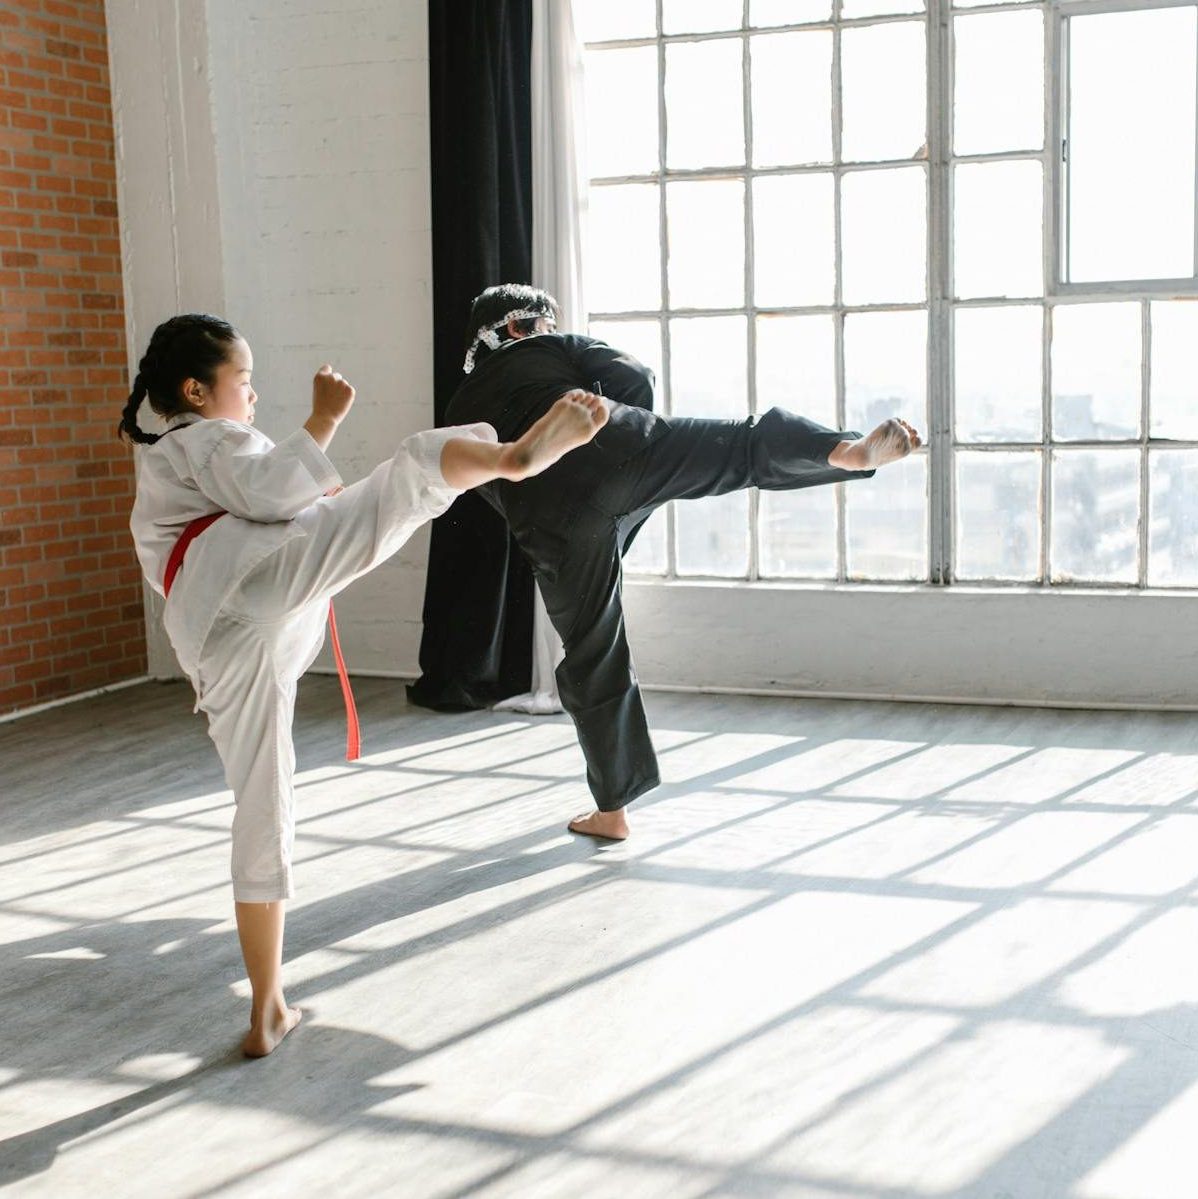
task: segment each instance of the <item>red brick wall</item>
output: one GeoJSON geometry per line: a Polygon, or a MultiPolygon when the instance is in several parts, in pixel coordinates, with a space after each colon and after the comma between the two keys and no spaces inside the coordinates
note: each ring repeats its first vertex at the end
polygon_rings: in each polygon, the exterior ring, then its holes
{"type": "Polygon", "coordinates": [[[133,491],[131,451],[113,435],[127,389],[113,138],[103,0],[0,0],[0,562],[0,714],[145,673],[146,653],[139,575],[126,524],[133,491]]]}

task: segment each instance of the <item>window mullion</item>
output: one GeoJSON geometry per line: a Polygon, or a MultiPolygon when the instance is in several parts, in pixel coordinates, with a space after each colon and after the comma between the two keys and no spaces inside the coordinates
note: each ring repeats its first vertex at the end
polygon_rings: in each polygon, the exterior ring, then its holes
{"type": "Polygon", "coordinates": [[[929,230],[928,251],[929,318],[928,322],[929,514],[930,580],[942,585],[951,582],[953,549],[952,281],[951,141],[952,137],[952,49],[950,0],[929,0],[927,33],[929,98],[928,111],[929,230]]]}
{"type": "Polygon", "coordinates": [[[1148,584],[1149,522],[1149,463],[1151,367],[1151,301],[1144,299],[1141,303],[1141,347],[1142,351],[1141,372],[1140,486],[1138,533],[1138,585],[1143,590],[1148,584]]]}
{"type": "MultiPolygon", "coordinates": [[[[841,0],[834,0],[833,8],[832,83],[832,146],[834,201],[834,356],[836,416],[837,429],[846,428],[846,408],[844,348],[843,270],[842,260],[843,252],[841,200],[843,174],[841,169],[842,145],[841,26],[841,0]]],[[[835,487],[837,554],[837,582],[847,581],[847,518],[845,489],[843,483],[835,487]]]]}
{"type": "MultiPolygon", "coordinates": [[[[656,0],[656,14],[658,77],[657,99],[658,105],[658,155],[659,229],[661,308],[660,321],[663,373],[667,415],[673,411],[671,343],[669,318],[667,197],[665,191],[667,120],[665,95],[666,73],[666,57],[665,44],[662,38],[664,0],[656,0]]],[[[675,504],[666,505],[666,578],[673,579],[677,577],[677,560],[675,526],[675,504]]]]}
{"type": "MultiPolygon", "coordinates": [[[[1062,120],[1065,93],[1064,66],[1067,57],[1064,52],[1065,25],[1059,13],[1050,8],[1046,12],[1045,43],[1045,126],[1043,252],[1043,287],[1046,297],[1059,291],[1067,260],[1067,240],[1064,223],[1065,204],[1063,194],[1066,166],[1063,159],[1065,133],[1062,120]]],[[[1041,360],[1042,403],[1040,521],[1040,581],[1043,588],[1051,585],[1052,488],[1053,460],[1052,359],[1051,347],[1053,331],[1052,306],[1043,301],[1041,360]]]]}
{"type": "MultiPolygon", "coordinates": [[[[751,174],[753,155],[752,89],[750,44],[749,35],[744,33],[742,45],[742,87],[745,160],[743,201],[744,208],[745,266],[744,276],[747,344],[747,393],[749,414],[756,415],[758,410],[756,361],[757,343],[756,335],[754,201],[751,174]]],[[[760,537],[759,528],[760,498],[758,488],[750,488],[748,497],[749,541],[748,579],[754,582],[760,577],[760,537]]],[[[750,19],[750,0],[743,0],[742,25],[747,31],[750,19]]]]}

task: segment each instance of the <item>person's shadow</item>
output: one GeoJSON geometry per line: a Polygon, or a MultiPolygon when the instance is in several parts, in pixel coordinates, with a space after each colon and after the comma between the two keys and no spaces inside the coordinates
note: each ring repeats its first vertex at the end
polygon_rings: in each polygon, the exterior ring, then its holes
{"type": "Polygon", "coordinates": [[[421,1089],[419,1084],[379,1085],[372,1080],[409,1062],[413,1054],[384,1037],[313,1022],[311,1015],[288,1039],[288,1043],[266,1060],[246,1061],[235,1047],[208,1059],[178,1077],[145,1085],[129,1095],[0,1141],[0,1188],[46,1171],[54,1164],[62,1147],[136,1112],[176,1096],[201,1107],[224,1106],[252,1111],[274,1110],[289,1119],[329,1132],[352,1126],[383,1101],[421,1089]]]}
{"type": "Polygon", "coordinates": [[[371,1081],[411,1061],[414,1054],[384,1037],[323,1025],[311,1010],[280,1051],[263,1061],[249,1062],[240,1055],[235,1028],[248,1014],[246,1001],[230,994],[227,983],[241,976],[235,941],[224,928],[217,935],[203,935],[210,923],[193,918],[128,923],[115,922],[70,929],[0,947],[0,983],[7,1011],[0,1065],[17,1073],[10,1087],[39,1078],[130,1086],[131,1093],[0,1141],[0,1187],[49,1170],[64,1145],[171,1097],[193,1104],[255,1110],[272,1110],[328,1130],[350,1125],[383,1100],[415,1090],[416,1086],[378,1086],[371,1081]],[[164,1047],[197,1063],[176,1078],[141,1083],[123,1064],[161,1052],[164,1047]],[[29,995],[34,1002],[19,1003],[18,995],[29,995]]]}

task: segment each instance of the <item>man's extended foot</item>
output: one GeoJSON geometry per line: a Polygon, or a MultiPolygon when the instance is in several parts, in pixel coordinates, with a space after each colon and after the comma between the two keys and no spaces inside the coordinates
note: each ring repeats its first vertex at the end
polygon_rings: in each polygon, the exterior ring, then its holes
{"type": "Polygon", "coordinates": [[[504,464],[504,477],[515,482],[538,474],[546,469],[568,452],[590,441],[608,420],[608,408],[601,397],[582,391],[572,391],[559,398],[545,415],[532,425],[520,439],[508,447],[508,460],[504,464]]]}
{"type": "Polygon", "coordinates": [[[250,1031],[242,1042],[242,1052],[246,1057],[257,1058],[269,1055],[278,1045],[301,1021],[302,1013],[299,1008],[284,1008],[280,1009],[272,1008],[260,1017],[252,1019],[250,1031]]]}
{"type": "Polygon", "coordinates": [[[602,811],[598,810],[577,817],[568,824],[569,831],[602,839],[623,840],[629,836],[629,827],[623,809],[612,811],[602,811]]]}
{"type": "Polygon", "coordinates": [[[916,429],[905,421],[898,418],[892,418],[883,422],[865,437],[855,441],[842,441],[828,457],[828,465],[847,470],[871,470],[901,459],[924,443],[916,429]]]}

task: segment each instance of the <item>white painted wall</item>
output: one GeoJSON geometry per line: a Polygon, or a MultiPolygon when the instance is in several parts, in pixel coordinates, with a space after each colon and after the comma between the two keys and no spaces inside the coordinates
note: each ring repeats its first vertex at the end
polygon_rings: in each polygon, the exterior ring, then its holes
{"type": "Polygon", "coordinates": [[[1192,594],[919,587],[657,583],[637,581],[625,586],[625,604],[638,673],[649,684],[698,689],[717,688],[813,695],[1090,706],[1198,708],[1198,639],[1193,630],[1197,598],[1192,594]]]}
{"type": "MultiPolygon", "coordinates": [[[[135,363],[157,322],[178,311],[202,309],[224,314],[246,334],[254,353],[259,427],[278,439],[307,416],[312,373],[330,360],[358,387],[358,402],[330,451],[347,483],[360,478],[406,434],[432,425],[431,231],[429,196],[427,17],[426,0],[108,0],[107,11],[118,144],[118,170],[131,366],[135,363]]],[[[390,563],[354,585],[338,602],[338,625],[350,663],[388,664],[407,674],[416,671],[427,540],[419,535],[390,563]]],[[[175,673],[174,657],[159,630],[156,601],[150,600],[151,674],[175,673]]]]}

